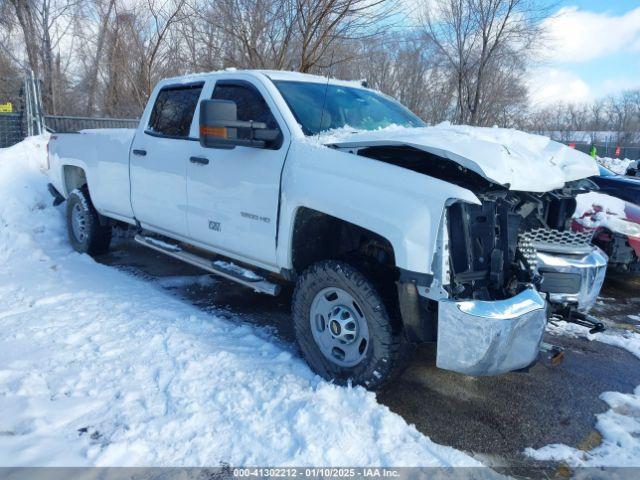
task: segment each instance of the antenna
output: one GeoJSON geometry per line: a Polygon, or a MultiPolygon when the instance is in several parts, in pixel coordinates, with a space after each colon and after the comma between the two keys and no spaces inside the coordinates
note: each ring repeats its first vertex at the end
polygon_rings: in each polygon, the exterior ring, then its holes
{"type": "Polygon", "coordinates": [[[327,77],[327,81],[325,87],[321,114],[319,127],[317,137],[319,141],[321,131],[324,118],[328,88],[331,76],[331,70],[333,66],[333,60],[335,51],[335,47],[331,52],[330,63],[328,68],[329,70],[327,77]]]}

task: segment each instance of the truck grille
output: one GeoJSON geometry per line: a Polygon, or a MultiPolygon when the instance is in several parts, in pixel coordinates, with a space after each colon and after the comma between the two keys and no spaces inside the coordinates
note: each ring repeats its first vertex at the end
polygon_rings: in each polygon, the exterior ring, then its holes
{"type": "Polygon", "coordinates": [[[593,236],[593,232],[584,232],[562,231],[550,229],[539,228],[527,231],[521,234],[519,240],[519,248],[521,244],[526,249],[532,247],[537,251],[552,253],[577,254],[589,253],[592,249],[591,242],[593,236]]]}

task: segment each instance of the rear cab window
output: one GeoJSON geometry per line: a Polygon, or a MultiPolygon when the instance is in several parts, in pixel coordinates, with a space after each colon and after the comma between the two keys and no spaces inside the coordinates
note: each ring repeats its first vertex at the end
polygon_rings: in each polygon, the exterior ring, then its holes
{"type": "Polygon", "coordinates": [[[188,139],[192,121],[204,84],[203,82],[193,84],[167,87],[160,90],[158,94],[152,111],[150,117],[146,133],[153,135],[158,136],[180,139],[188,139]]]}

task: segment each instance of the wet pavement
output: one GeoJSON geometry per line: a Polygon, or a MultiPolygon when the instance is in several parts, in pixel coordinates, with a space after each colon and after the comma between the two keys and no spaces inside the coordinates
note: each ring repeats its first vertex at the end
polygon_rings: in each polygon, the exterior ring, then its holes
{"type": "MultiPolygon", "coordinates": [[[[605,391],[631,392],[640,382],[640,360],[624,350],[601,343],[575,338],[549,336],[545,341],[565,348],[565,361],[554,367],[545,357],[527,372],[512,373],[496,377],[473,378],[435,368],[435,349],[430,346],[421,346],[403,376],[378,395],[379,400],[434,441],[466,451],[485,463],[503,472],[518,476],[540,476],[540,467],[551,477],[558,465],[536,462],[522,453],[526,447],[538,448],[553,443],[561,443],[588,450],[599,444],[599,436],[594,427],[597,414],[607,410],[607,405],[598,398],[605,391]]],[[[207,312],[257,325],[274,335],[284,348],[297,351],[290,316],[290,290],[276,298],[254,293],[243,287],[213,276],[203,282],[181,281],[179,277],[202,276],[202,271],[127,240],[119,240],[110,253],[97,259],[103,263],[147,279],[207,312]]],[[[594,314],[612,328],[640,330],[640,280],[617,276],[607,280],[594,314]]]]}

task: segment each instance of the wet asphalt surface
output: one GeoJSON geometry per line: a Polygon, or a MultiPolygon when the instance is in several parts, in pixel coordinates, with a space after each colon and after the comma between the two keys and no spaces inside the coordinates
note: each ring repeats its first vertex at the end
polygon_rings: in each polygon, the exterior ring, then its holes
{"type": "MultiPolygon", "coordinates": [[[[465,451],[501,472],[520,477],[555,476],[563,467],[549,462],[536,462],[522,453],[526,447],[538,448],[553,443],[561,443],[588,450],[598,445],[600,438],[594,427],[597,414],[605,412],[609,408],[599,397],[605,391],[630,392],[640,383],[640,360],[623,349],[588,340],[547,335],[546,342],[565,348],[564,362],[554,366],[546,355],[528,371],[493,377],[474,378],[435,368],[435,348],[426,345],[420,348],[404,374],[384,391],[378,393],[378,400],[436,442],[465,451]]],[[[259,326],[270,332],[288,349],[297,350],[290,320],[290,292],[286,291],[276,298],[254,293],[245,288],[217,277],[205,287],[194,283],[171,286],[166,277],[203,275],[203,271],[126,240],[119,240],[108,254],[97,259],[101,262],[146,279],[206,312],[259,326]]],[[[640,315],[640,279],[609,275],[597,306],[592,313],[612,328],[624,328],[640,332],[640,321],[632,319],[629,315],[640,315]]]]}

